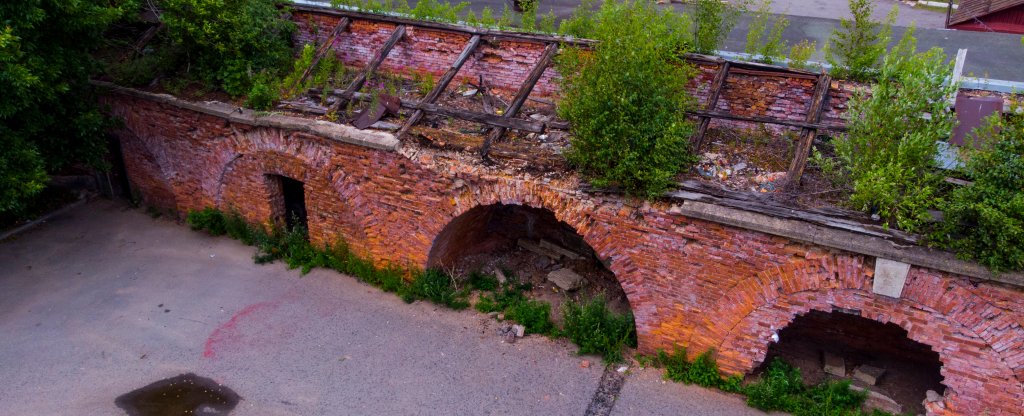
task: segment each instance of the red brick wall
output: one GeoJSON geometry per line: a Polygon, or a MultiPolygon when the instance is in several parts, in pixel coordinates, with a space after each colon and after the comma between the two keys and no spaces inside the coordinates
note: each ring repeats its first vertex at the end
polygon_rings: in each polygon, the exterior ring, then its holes
{"type": "MultiPolygon", "coordinates": [[[[729,373],[747,372],[764,359],[771,334],[809,310],[851,309],[868,319],[900,325],[913,340],[928,345],[940,355],[948,398],[940,404],[953,413],[1019,414],[1024,403],[1021,381],[1024,377],[1024,291],[913,266],[901,300],[872,294],[873,258],[814,246],[767,234],[676,215],[665,202],[640,205],[615,197],[581,193],[574,177],[539,179],[505,174],[434,155],[429,151],[390,152],[351,145],[306,133],[251,126],[141,98],[117,95],[104,98],[113,114],[126,122],[119,135],[131,183],[147,204],[184,211],[211,206],[237,210],[253,221],[270,221],[272,192],[265,175],[284,175],[305,182],[312,240],[323,245],[344,238],[359,253],[379,261],[423,268],[436,239],[445,226],[474,207],[498,203],[523,205],[548,210],[579,233],[618,278],[635,312],[641,352],[686,344],[692,353],[715,347],[722,368],[729,373]]],[[[930,411],[942,413],[936,404],[930,411]]]]}

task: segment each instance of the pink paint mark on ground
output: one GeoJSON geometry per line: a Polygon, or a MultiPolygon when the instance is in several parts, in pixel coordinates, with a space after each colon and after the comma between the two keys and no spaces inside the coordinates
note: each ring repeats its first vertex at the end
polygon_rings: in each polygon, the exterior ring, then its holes
{"type": "Polygon", "coordinates": [[[206,359],[214,357],[218,347],[240,341],[241,335],[238,329],[238,325],[245,318],[261,310],[269,308],[276,307],[276,303],[268,302],[262,302],[249,305],[233,315],[228,321],[222,324],[213,331],[208,338],[205,343],[203,355],[206,359]]]}

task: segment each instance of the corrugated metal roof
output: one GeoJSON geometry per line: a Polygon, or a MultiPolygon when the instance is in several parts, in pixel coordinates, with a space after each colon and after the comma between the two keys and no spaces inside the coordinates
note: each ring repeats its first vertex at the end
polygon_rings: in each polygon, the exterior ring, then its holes
{"type": "Polygon", "coordinates": [[[960,0],[957,11],[956,9],[950,18],[949,24],[950,26],[972,20],[992,13],[1001,11],[1012,7],[1024,5],[1024,0],[960,0]]]}

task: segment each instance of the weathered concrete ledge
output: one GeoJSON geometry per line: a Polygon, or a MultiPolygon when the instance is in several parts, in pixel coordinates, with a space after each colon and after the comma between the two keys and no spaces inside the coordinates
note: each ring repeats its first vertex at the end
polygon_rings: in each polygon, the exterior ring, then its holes
{"type": "Polygon", "coordinates": [[[903,245],[881,236],[824,226],[797,220],[780,218],[756,212],[692,200],[685,200],[673,211],[682,215],[784,237],[799,241],[865,255],[898,261],[932,269],[966,276],[1024,287],[1024,273],[994,273],[978,263],[963,260],[948,252],[917,245],[903,245]]]}
{"type": "Polygon", "coordinates": [[[372,130],[360,130],[348,125],[318,120],[256,111],[217,101],[197,102],[180,99],[171,95],[152,93],[101,81],[91,81],[94,85],[114,93],[140,98],[227,119],[229,121],[259,127],[271,127],[315,134],[341,142],[379,150],[394,151],[398,148],[399,142],[393,134],[372,130]]]}

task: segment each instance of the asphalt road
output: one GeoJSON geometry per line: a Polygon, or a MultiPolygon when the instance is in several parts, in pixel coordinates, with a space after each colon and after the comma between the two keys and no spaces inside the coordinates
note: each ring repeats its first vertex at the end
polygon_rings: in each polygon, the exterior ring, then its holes
{"type": "MultiPolygon", "coordinates": [[[[965,76],[1024,82],[1024,48],[1018,35],[961,31],[944,29],[945,13],[937,11],[911,7],[893,0],[876,0],[874,17],[882,20],[894,5],[900,9],[894,30],[893,42],[897,41],[907,27],[913,24],[917,27],[916,34],[919,50],[940,47],[952,61],[959,48],[968,49],[964,72],[965,76]]],[[[819,49],[825,44],[833,28],[838,27],[840,18],[850,17],[846,0],[774,0],[771,6],[772,13],[786,14],[790,23],[783,36],[791,45],[805,39],[816,43],[819,49]]],[[[724,45],[724,51],[742,52],[745,45],[750,17],[743,15],[724,45]]],[[[573,10],[580,4],[580,0],[541,0],[540,10],[542,14],[552,10],[559,19],[570,16],[573,10]]],[[[470,0],[470,8],[478,12],[485,7],[490,7],[499,14],[507,0],[470,0]]],[[[675,3],[670,6],[685,11],[685,6],[675,3]]],[[[820,51],[811,60],[823,60],[820,51]]]]}
{"type": "MultiPolygon", "coordinates": [[[[373,415],[458,414],[583,415],[595,393],[602,371],[598,358],[578,357],[569,343],[532,335],[508,345],[495,334],[496,321],[473,311],[452,311],[421,302],[409,304],[347,276],[318,269],[304,276],[279,264],[261,266],[252,263],[252,249],[230,239],[210,237],[167,219],[156,219],[121,203],[100,199],[57,216],[48,223],[0,245],[0,415],[124,415],[114,404],[115,397],[156,381],[191,372],[217,381],[243,397],[233,415],[373,415]],[[596,364],[583,369],[584,358],[596,364]]],[[[764,415],[745,406],[740,397],[661,381],[659,371],[649,369],[628,375],[614,414],[764,415]]]]}

